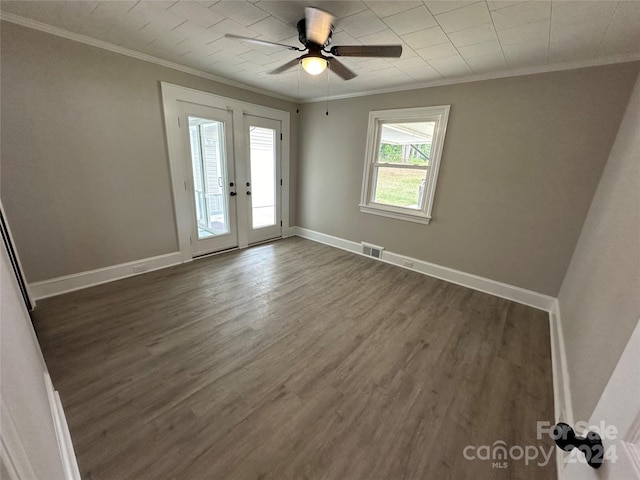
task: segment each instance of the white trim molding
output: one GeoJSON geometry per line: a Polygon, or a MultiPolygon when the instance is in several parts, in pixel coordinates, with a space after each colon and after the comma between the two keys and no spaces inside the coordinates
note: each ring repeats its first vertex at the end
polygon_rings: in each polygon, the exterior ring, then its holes
{"type": "Polygon", "coordinates": [[[402,85],[327,96],[317,96],[298,98],[278,93],[262,88],[252,86],[217,75],[129,49],[54,26],[11,13],[2,11],[0,15],[0,20],[5,21],[85,44],[145,61],[235,87],[286,101],[302,103],[311,103],[330,100],[336,100],[419,89],[504,78],[575,69],[621,63],[640,61],[640,54],[635,53],[614,55],[600,58],[519,68],[495,72],[421,82],[414,82],[402,85]]]}
{"type": "MultiPolygon", "coordinates": [[[[424,274],[436,278],[496,296],[548,312],[551,308],[556,299],[550,296],[475,275],[399,254],[384,250],[382,254],[381,261],[424,274]]],[[[295,227],[295,235],[311,240],[362,255],[361,243],[348,240],[300,227],[295,227]]]]}
{"type": "Polygon", "coordinates": [[[60,398],[58,391],[55,390],[48,372],[44,372],[44,381],[50,406],[53,421],[63,468],[65,476],[65,480],[81,480],[81,478],[68,426],[60,398]]]}
{"type": "Polygon", "coordinates": [[[342,94],[313,96],[299,99],[299,103],[303,104],[338,100],[390,93],[453,85],[498,79],[531,75],[586,68],[623,63],[640,61],[640,53],[627,53],[591,59],[579,60],[569,62],[549,64],[510,69],[501,71],[420,82],[418,81],[411,83],[389,87],[342,94]]]}
{"type": "Polygon", "coordinates": [[[571,425],[574,424],[568,367],[562,324],[558,299],[555,299],[549,313],[553,376],[555,397],[555,409],[556,421],[562,421],[571,425]]]}
{"type": "Polygon", "coordinates": [[[280,94],[261,88],[255,87],[236,81],[163,59],[80,34],[58,27],[27,18],[8,12],[1,11],[0,14],[0,20],[9,22],[46,33],[77,42],[144,61],[220,83],[274,98],[292,102],[297,100],[293,97],[280,94]]]}
{"type": "Polygon", "coordinates": [[[450,105],[443,105],[385,110],[377,110],[369,112],[367,137],[360,205],[360,212],[426,224],[430,222],[439,168],[447,127],[450,105]],[[421,134],[426,138],[428,134],[409,129],[406,124],[417,124],[434,123],[431,142],[431,153],[429,157],[429,166],[422,166],[403,164],[381,163],[379,156],[384,126],[406,133],[414,137],[421,134]],[[382,169],[392,167],[422,171],[423,182],[417,202],[417,208],[411,208],[395,205],[376,203],[375,196],[378,173],[382,169]]]}
{"type": "Polygon", "coordinates": [[[58,295],[121,279],[172,266],[182,263],[180,251],[134,261],[65,276],[43,281],[35,282],[30,284],[30,290],[36,300],[58,295]]]}
{"type": "MultiPolygon", "coordinates": [[[[192,180],[189,163],[185,159],[185,138],[180,122],[182,104],[192,104],[227,111],[232,119],[235,182],[239,185],[250,180],[246,164],[234,159],[245,159],[249,157],[247,149],[248,143],[242,141],[245,134],[245,116],[249,115],[279,121],[282,137],[280,148],[281,160],[281,232],[286,232],[289,227],[290,195],[290,139],[291,125],[290,112],[250,103],[161,81],[162,101],[170,169],[178,245],[183,262],[191,261],[193,254],[191,239],[193,225],[191,217],[188,212],[192,211],[193,199],[186,187],[192,180]]],[[[246,248],[249,244],[247,215],[238,215],[238,248],[246,248]]],[[[240,195],[236,197],[238,208],[248,212],[248,201],[244,195],[240,195]]]]}
{"type": "MultiPolygon", "coordinates": [[[[551,351],[554,403],[555,423],[562,421],[570,425],[575,425],[573,414],[569,376],[563,331],[561,319],[559,302],[556,298],[552,304],[549,314],[549,320],[551,351]]],[[[568,454],[560,449],[556,449],[556,456],[557,476],[558,480],[562,478],[565,467],[565,458],[568,454]]]]}

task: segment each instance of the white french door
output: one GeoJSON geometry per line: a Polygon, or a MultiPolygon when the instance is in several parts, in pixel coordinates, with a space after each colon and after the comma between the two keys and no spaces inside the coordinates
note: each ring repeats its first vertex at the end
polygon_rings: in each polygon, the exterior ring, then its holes
{"type": "Polygon", "coordinates": [[[248,243],[254,243],[264,241],[282,236],[281,215],[281,126],[279,121],[273,119],[244,115],[245,125],[244,131],[246,144],[246,164],[247,180],[244,185],[244,192],[247,197],[248,243]]]}
{"type": "Polygon", "coordinates": [[[191,173],[185,181],[185,188],[191,195],[190,210],[191,223],[190,242],[193,257],[238,246],[237,213],[235,182],[235,166],[233,160],[233,126],[231,112],[206,106],[183,102],[179,102],[182,118],[185,159],[185,170],[191,173]]]}
{"type": "MultiPolygon", "coordinates": [[[[235,109],[216,104],[176,98],[170,102],[165,101],[165,115],[180,248],[184,261],[206,254],[282,237],[283,211],[282,133],[283,118],[277,118],[282,112],[255,106],[256,112],[267,115],[253,115],[245,109],[235,109]],[[274,118],[268,116],[271,112],[275,113],[274,118]]],[[[202,93],[204,101],[210,98],[202,93]]]]}

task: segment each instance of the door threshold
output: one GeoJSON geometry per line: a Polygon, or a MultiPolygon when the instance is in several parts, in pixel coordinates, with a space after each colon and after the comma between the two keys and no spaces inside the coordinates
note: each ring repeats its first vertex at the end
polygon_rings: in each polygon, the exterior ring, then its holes
{"type": "MultiPolygon", "coordinates": [[[[217,251],[198,255],[192,257],[192,260],[196,260],[208,257],[230,252],[240,250],[240,247],[235,246],[237,247],[233,247],[217,251]]],[[[276,237],[269,239],[256,242],[248,244],[247,248],[250,247],[270,243],[284,239],[281,235],[280,237],[276,237]]]]}
{"type": "Polygon", "coordinates": [[[284,239],[283,238],[282,236],[277,236],[279,237],[275,237],[268,239],[259,241],[248,244],[249,247],[269,243],[280,240],[284,239]]]}
{"type": "Polygon", "coordinates": [[[235,246],[237,247],[233,247],[216,251],[214,252],[206,253],[198,255],[192,257],[192,260],[196,260],[204,258],[230,252],[233,251],[239,250],[239,247],[235,246]]]}

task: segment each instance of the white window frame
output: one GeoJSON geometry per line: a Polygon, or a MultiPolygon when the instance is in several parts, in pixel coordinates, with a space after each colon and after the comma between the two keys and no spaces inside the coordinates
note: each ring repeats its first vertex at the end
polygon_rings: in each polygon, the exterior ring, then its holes
{"type": "Polygon", "coordinates": [[[444,142],[450,108],[450,105],[371,111],[369,115],[367,140],[360,209],[364,213],[372,214],[425,224],[430,222],[438,174],[444,142]],[[380,144],[382,124],[389,123],[430,122],[432,121],[436,123],[432,142],[430,164],[427,173],[422,202],[418,209],[394,206],[373,202],[375,173],[380,144]]]}

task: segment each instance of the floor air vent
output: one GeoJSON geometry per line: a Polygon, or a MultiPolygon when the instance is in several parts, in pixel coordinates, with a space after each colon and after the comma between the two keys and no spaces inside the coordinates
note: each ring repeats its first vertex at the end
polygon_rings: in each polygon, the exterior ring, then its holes
{"type": "Polygon", "coordinates": [[[361,242],[362,248],[362,252],[364,255],[369,256],[380,259],[381,258],[384,247],[382,247],[370,244],[363,242],[361,242]]]}

